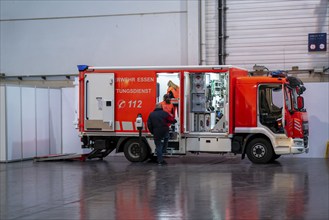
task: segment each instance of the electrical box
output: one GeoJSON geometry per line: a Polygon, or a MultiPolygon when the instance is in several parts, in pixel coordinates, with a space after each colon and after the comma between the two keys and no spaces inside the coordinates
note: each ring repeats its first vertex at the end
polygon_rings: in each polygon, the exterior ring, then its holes
{"type": "Polygon", "coordinates": [[[206,90],[205,86],[206,82],[206,79],[205,74],[201,73],[199,74],[195,74],[191,75],[191,111],[194,112],[205,112],[206,110],[206,93],[205,95],[206,90]]]}

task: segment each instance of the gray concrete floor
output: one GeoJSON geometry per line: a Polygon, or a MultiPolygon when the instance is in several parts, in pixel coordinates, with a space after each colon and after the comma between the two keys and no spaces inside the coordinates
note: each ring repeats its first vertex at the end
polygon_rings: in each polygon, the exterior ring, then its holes
{"type": "Polygon", "coordinates": [[[215,156],[202,155],[167,158],[168,165],[162,167],[150,162],[140,163],[130,163],[123,157],[107,157],[103,161],[93,160],[84,162],[78,161],[35,162],[29,161],[0,164],[0,219],[7,219],[64,219],[120,219],[124,220],[133,219],[246,219],[298,219],[325,220],[329,219],[329,159],[309,159],[289,157],[280,159],[275,163],[264,165],[254,165],[246,159],[241,161],[239,157],[215,156]]]}

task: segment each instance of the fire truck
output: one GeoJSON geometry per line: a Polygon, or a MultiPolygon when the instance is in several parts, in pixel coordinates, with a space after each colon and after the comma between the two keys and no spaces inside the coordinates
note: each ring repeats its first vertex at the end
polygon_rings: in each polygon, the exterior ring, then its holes
{"type": "Polygon", "coordinates": [[[267,76],[253,76],[245,69],[229,65],[197,66],[99,67],[84,65],[78,65],[79,75],[79,102],[78,125],[82,144],[82,148],[91,148],[88,158],[103,158],[113,151],[118,153],[123,152],[127,160],[134,162],[144,161],[155,156],[155,149],[154,138],[147,128],[147,120],[150,113],[154,110],[156,103],[161,102],[163,95],[167,93],[169,85],[175,84],[179,92],[171,101],[174,106],[174,116],[178,122],[170,126],[170,135],[167,152],[171,155],[185,155],[189,153],[225,153],[240,154],[243,160],[246,154],[250,161],[254,163],[268,163],[278,159],[281,155],[307,153],[309,149],[308,144],[308,119],[302,94],[306,89],[300,79],[280,73],[274,72],[267,76]]]}

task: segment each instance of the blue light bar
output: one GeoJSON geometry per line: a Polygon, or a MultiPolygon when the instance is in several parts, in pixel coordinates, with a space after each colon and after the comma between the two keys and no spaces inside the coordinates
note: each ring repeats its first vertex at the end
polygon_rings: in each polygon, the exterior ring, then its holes
{"type": "Polygon", "coordinates": [[[285,72],[281,70],[279,70],[271,72],[271,76],[274,77],[285,77],[286,76],[285,72]]]}
{"type": "Polygon", "coordinates": [[[83,71],[87,69],[88,69],[88,65],[77,65],[79,71],[83,71]]]}

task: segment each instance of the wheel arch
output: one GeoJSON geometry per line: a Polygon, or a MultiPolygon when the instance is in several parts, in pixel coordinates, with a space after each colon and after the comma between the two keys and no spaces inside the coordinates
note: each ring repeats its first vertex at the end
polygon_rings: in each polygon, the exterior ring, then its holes
{"type": "Polygon", "coordinates": [[[250,134],[246,136],[245,137],[242,148],[242,159],[246,158],[245,157],[246,152],[248,144],[253,140],[257,138],[261,138],[267,140],[271,145],[273,149],[274,150],[272,142],[270,138],[264,134],[260,133],[255,133],[257,134],[250,134]]]}
{"type": "MultiPolygon", "coordinates": [[[[138,137],[120,137],[120,138],[117,144],[116,149],[116,153],[119,153],[124,152],[124,147],[126,143],[130,140],[134,139],[138,139],[138,137]]],[[[142,140],[147,147],[149,151],[150,149],[151,151],[151,149],[148,143],[145,138],[146,137],[142,137],[142,140]]]]}

